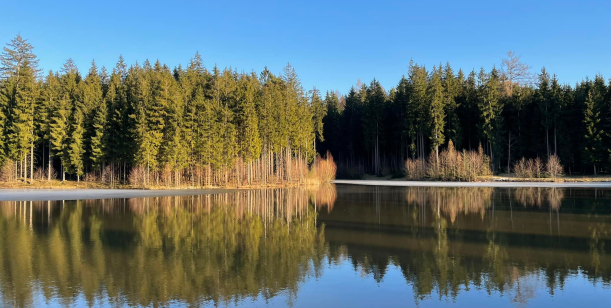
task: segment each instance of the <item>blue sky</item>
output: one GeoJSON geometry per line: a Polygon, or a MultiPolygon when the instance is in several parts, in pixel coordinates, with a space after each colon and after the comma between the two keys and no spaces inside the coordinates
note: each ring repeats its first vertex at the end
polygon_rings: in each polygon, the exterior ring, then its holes
{"type": "Polygon", "coordinates": [[[608,79],[611,75],[611,1],[306,1],[209,1],[199,3],[186,1],[153,1],[139,2],[125,1],[5,1],[1,6],[0,41],[3,45],[19,33],[32,43],[44,70],[58,70],[68,58],[72,58],[82,72],[87,72],[92,59],[111,70],[121,53],[128,63],[159,60],[173,67],[180,63],[186,64],[198,50],[208,68],[230,66],[241,71],[260,71],[266,66],[278,74],[288,61],[295,67],[306,90],[314,86],[324,91],[338,89],[345,94],[358,78],[367,83],[375,77],[388,89],[397,84],[401,76],[406,74],[410,59],[428,67],[448,61],[455,68],[468,70],[498,66],[508,50],[513,50],[537,72],[543,65],[565,83],[573,83],[600,73],[608,79]]]}

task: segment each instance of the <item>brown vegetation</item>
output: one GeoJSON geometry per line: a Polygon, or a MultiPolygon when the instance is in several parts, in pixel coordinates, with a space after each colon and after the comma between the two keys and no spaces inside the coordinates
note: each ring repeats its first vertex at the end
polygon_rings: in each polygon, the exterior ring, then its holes
{"type": "Polygon", "coordinates": [[[0,180],[6,182],[16,181],[16,173],[17,172],[15,164],[13,161],[8,160],[1,166],[0,171],[0,180]]]}
{"type": "Polygon", "coordinates": [[[326,156],[324,159],[319,155],[317,155],[311,168],[310,177],[314,179],[320,183],[328,183],[335,180],[337,169],[337,167],[334,161],[333,157],[330,152],[327,152],[326,156]]]}
{"type": "Polygon", "coordinates": [[[481,144],[477,152],[464,150],[461,152],[455,150],[452,141],[450,141],[447,149],[443,150],[439,155],[439,162],[433,152],[427,161],[423,159],[409,159],[406,161],[404,171],[408,179],[413,180],[419,180],[427,178],[431,179],[451,181],[472,181],[476,180],[478,176],[491,175],[490,160],[483,152],[481,144]]]}
{"type": "Polygon", "coordinates": [[[563,174],[563,167],[560,162],[559,158],[555,155],[551,155],[547,162],[543,164],[540,158],[532,159],[527,159],[523,158],[518,161],[514,164],[514,171],[517,177],[531,179],[536,178],[540,178],[549,177],[555,179],[563,174]]]}
{"type": "Polygon", "coordinates": [[[147,187],[151,188],[160,187],[165,188],[188,187],[253,187],[292,186],[327,183],[335,179],[337,167],[330,153],[325,158],[317,156],[309,167],[304,158],[296,158],[289,155],[283,157],[279,156],[269,160],[276,163],[271,167],[266,163],[247,164],[238,158],[233,168],[222,168],[218,170],[208,167],[196,167],[192,170],[181,172],[173,171],[169,166],[157,172],[148,171],[143,165],[132,168],[128,178],[130,185],[137,187],[147,187]]]}

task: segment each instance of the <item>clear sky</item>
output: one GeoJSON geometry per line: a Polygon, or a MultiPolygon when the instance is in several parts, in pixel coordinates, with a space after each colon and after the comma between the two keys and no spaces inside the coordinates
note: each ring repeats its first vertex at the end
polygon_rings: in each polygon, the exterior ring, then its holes
{"type": "Polygon", "coordinates": [[[294,66],[306,89],[316,86],[323,91],[339,89],[344,94],[359,79],[366,83],[375,77],[388,89],[397,84],[402,75],[406,74],[410,59],[428,67],[449,61],[454,68],[468,70],[498,66],[508,50],[513,50],[537,72],[544,65],[563,82],[572,84],[588,76],[593,77],[599,73],[611,78],[611,1],[314,1],[170,1],[24,1],[0,2],[0,42],[7,43],[19,32],[33,44],[41,66],[45,71],[59,69],[68,58],[72,58],[83,73],[88,70],[92,59],[111,70],[121,53],[128,63],[159,60],[173,67],[181,63],[186,64],[198,50],[208,68],[230,66],[241,71],[261,71],[265,66],[279,74],[288,61],[294,66]]]}

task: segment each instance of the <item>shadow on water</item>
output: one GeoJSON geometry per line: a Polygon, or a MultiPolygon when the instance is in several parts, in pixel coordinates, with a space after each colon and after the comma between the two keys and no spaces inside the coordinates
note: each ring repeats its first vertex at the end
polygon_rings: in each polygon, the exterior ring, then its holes
{"type": "Polygon", "coordinates": [[[297,302],[303,285],[311,282],[318,293],[334,292],[316,285],[342,264],[348,264],[358,276],[370,277],[381,286],[389,271],[398,269],[417,302],[434,298],[456,300],[459,294],[473,289],[506,297],[518,306],[526,304],[544,289],[552,296],[574,277],[582,277],[590,281],[593,289],[596,285],[610,286],[611,266],[608,256],[611,225],[611,190],[542,188],[497,188],[373,187],[330,185],[313,189],[290,188],[241,191],[214,195],[67,201],[0,202],[0,300],[6,306],[35,306],[52,302],[62,305],[165,306],[174,303],[192,306],[248,304],[250,300],[262,300],[264,304],[281,296],[289,307],[297,302]]]}

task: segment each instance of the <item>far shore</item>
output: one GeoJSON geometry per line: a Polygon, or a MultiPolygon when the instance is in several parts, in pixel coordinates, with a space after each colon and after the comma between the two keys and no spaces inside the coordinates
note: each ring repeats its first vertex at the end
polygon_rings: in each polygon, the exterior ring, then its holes
{"type": "Polygon", "coordinates": [[[408,187],[505,187],[509,188],[528,187],[547,187],[570,188],[611,188],[611,182],[596,181],[586,182],[522,182],[514,181],[504,182],[500,181],[472,182],[459,182],[437,181],[418,181],[396,180],[334,180],[333,184],[367,185],[365,186],[385,186],[408,187]]]}
{"type": "MultiPolygon", "coordinates": [[[[97,199],[130,198],[139,198],[173,196],[187,196],[217,194],[237,191],[245,188],[174,189],[119,189],[97,188],[20,188],[18,189],[0,189],[0,201],[51,201],[97,199]]],[[[369,179],[367,180],[335,180],[331,183],[344,185],[384,186],[405,187],[495,187],[508,188],[531,187],[584,188],[611,188],[611,181],[556,182],[548,182],[526,181],[522,182],[514,181],[455,182],[443,181],[409,181],[401,179],[396,180],[380,179],[369,179]]]]}

